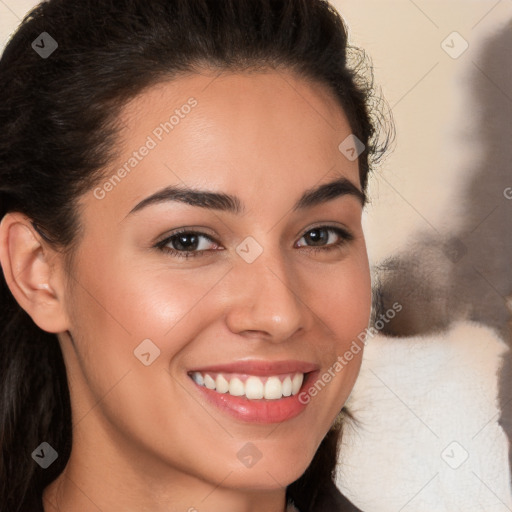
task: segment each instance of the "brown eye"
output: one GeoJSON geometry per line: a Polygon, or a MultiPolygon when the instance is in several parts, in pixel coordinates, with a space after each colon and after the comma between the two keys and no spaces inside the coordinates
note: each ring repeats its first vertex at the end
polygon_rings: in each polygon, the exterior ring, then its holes
{"type": "Polygon", "coordinates": [[[330,226],[320,226],[306,232],[300,240],[305,240],[308,247],[317,248],[321,250],[330,250],[346,243],[354,238],[352,234],[342,228],[330,226]]]}
{"type": "Polygon", "coordinates": [[[210,237],[203,233],[185,230],[173,234],[160,242],[156,246],[157,248],[174,256],[186,258],[200,256],[212,249],[215,250],[220,246],[210,237]]]}
{"type": "Polygon", "coordinates": [[[305,240],[312,243],[312,245],[325,245],[329,240],[329,231],[324,228],[319,228],[309,231],[304,237],[305,240]]]}
{"type": "Polygon", "coordinates": [[[175,235],[170,242],[173,246],[174,249],[179,250],[187,251],[188,250],[197,250],[199,244],[200,238],[196,233],[182,233],[184,234],[175,235]]]}

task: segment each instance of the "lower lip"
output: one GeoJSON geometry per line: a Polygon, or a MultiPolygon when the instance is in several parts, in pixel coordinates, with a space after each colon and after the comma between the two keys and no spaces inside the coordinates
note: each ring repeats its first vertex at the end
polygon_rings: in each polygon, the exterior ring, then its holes
{"type": "Polygon", "coordinates": [[[249,399],[244,396],[233,396],[228,393],[220,393],[197,384],[191,377],[189,377],[193,384],[204,397],[211,403],[223,411],[240,420],[247,422],[267,424],[282,422],[294,418],[304,411],[310,400],[309,396],[305,397],[308,403],[301,403],[298,396],[304,397],[304,391],[307,383],[314,380],[320,371],[315,371],[305,375],[304,381],[298,393],[290,396],[279,399],[249,399]]]}

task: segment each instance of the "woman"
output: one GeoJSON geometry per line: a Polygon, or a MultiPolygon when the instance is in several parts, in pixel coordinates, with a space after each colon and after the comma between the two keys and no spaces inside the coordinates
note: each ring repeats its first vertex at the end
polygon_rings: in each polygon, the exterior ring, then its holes
{"type": "Polygon", "coordinates": [[[161,0],[85,1],[51,0],[34,9],[7,45],[0,63],[1,92],[0,259],[2,267],[1,406],[2,458],[0,473],[2,510],[203,511],[306,511],[358,510],[336,490],[333,480],[345,402],[357,377],[371,308],[371,283],[361,219],[370,164],[384,152],[370,105],[372,85],[348,66],[347,30],[337,12],[323,0],[161,0]]]}

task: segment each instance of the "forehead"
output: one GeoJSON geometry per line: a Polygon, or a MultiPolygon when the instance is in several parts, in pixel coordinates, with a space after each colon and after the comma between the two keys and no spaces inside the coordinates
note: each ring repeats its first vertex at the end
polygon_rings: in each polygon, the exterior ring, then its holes
{"type": "Polygon", "coordinates": [[[115,202],[120,212],[128,212],[137,201],[159,188],[174,184],[233,193],[253,203],[249,207],[260,205],[263,191],[271,199],[285,194],[296,198],[306,189],[342,174],[360,189],[357,161],[349,161],[337,147],[352,131],[343,110],[331,92],[323,85],[306,81],[289,72],[279,71],[235,72],[190,74],[152,86],[128,103],[121,112],[120,155],[104,175],[107,181],[122,169],[122,180],[115,179],[103,204],[115,202]]]}

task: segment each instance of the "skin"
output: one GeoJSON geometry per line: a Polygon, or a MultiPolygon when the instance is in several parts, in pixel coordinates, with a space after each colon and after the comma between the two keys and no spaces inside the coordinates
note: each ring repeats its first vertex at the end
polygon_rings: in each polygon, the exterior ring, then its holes
{"type": "MultiPolygon", "coordinates": [[[[313,398],[301,415],[279,424],[263,425],[239,421],[202,400],[186,372],[193,368],[245,359],[275,360],[296,359],[314,362],[325,372],[368,325],[371,303],[369,266],[361,220],[363,205],[354,195],[345,195],[297,213],[290,208],[306,190],[343,175],[360,189],[357,161],[348,161],[337,147],[352,131],[340,106],[327,89],[285,72],[272,71],[253,73],[193,74],[149,88],[123,108],[119,155],[105,174],[108,179],[136,151],[159,124],[193,95],[199,104],[100,201],[91,191],[80,198],[80,221],[85,231],[69,274],[60,255],[50,248],[21,213],[9,213],[0,224],[0,258],[11,292],[40,328],[58,334],[67,367],[73,414],[73,449],[64,473],[44,491],[45,511],[134,511],[284,512],[286,486],[303,474],[351,391],[360,368],[362,350],[313,398]],[[172,202],[155,204],[128,216],[135,204],[166,185],[181,185],[237,195],[246,208],[241,215],[172,202]],[[188,259],[175,257],[153,246],[180,227],[192,227],[215,240],[202,239],[203,256],[188,259]],[[313,242],[303,236],[319,225],[345,227],[354,237],[333,251],[312,252],[313,242]],[[234,250],[246,236],[252,236],[264,250],[253,263],[247,263],[234,250]],[[134,355],[134,349],[147,337],[159,348],[161,355],[146,367],[134,355]],[[247,469],[236,454],[250,440],[263,455],[255,465],[247,469]]],[[[332,232],[328,244],[341,240],[332,232]]]]}

